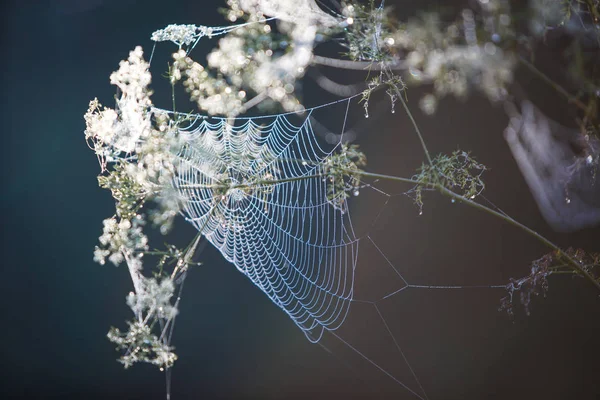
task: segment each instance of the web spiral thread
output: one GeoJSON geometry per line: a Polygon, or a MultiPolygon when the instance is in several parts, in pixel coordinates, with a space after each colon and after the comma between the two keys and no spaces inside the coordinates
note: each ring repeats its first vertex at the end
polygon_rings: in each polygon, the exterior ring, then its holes
{"type": "Polygon", "coordinates": [[[347,212],[334,208],[328,194],[333,183],[324,173],[324,162],[334,149],[327,151],[321,147],[310,123],[310,111],[300,126],[291,122],[291,114],[235,120],[200,118],[179,132],[185,143],[178,157],[179,163],[174,184],[183,200],[185,217],[232,263],[258,287],[304,331],[308,339],[315,342],[321,338],[324,329],[333,330],[339,327],[346,317],[353,295],[354,271],[357,259],[358,243],[347,212]]]}

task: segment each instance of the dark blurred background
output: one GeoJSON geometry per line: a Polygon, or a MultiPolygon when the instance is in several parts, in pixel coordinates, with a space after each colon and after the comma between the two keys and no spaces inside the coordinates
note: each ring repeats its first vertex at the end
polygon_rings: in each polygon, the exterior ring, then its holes
{"type": "MultiPolygon", "coordinates": [[[[83,115],[94,96],[110,107],[115,92],[107,77],[136,44],[150,51],[150,33],[171,23],[216,25],[225,23],[216,10],[225,2],[200,0],[157,1],[153,0],[14,0],[1,3],[1,30],[2,194],[2,329],[0,397],[14,399],[164,399],[164,375],[148,365],[124,370],[115,360],[119,355],[105,337],[110,326],[124,327],[131,314],[123,300],[132,287],[125,267],[99,266],[92,261],[93,248],[102,229],[101,221],[114,213],[110,194],[97,187],[98,162],[84,141],[83,115]]],[[[529,318],[519,308],[514,320],[497,310],[503,289],[440,290],[410,289],[379,303],[381,312],[430,399],[599,399],[600,300],[596,291],[581,279],[551,277],[547,297],[534,299],[529,318]]],[[[207,248],[201,256],[204,265],[188,274],[173,342],[180,357],[172,372],[173,399],[350,399],[411,399],[415,397],[328,333],[321,343],[331,351],[309,343],[293,322],[213,248],[207,248]]],[[[426,197],[423,216],[405,195],[394,197],[384,206],[386,198],[365,190],[352,204],[357,229],[367,233],[408,281],[415,284],[454,285],[505,284],[510,278],[528,275],[528,264],[548,250],[505,223],[432,193],[426,197]],[[379,210],[382,216],[371,226],[379,210]]],[[[600,252],[599,228],[570,234],[553,233],[542,219],[501,135],[507,121],[502,109],[475,95],[465,102],[444,100],[434,118],[423,116],[415,105],[423,90],[411,89],[408,99],[434,154],[464,148],[492,169],[486,174],[486,197],[509,214],[563,246],[573,246],[600,252]]],[[[372,107],[385,109],[362,130],[357,140],[369,157],[369,171],[410,177],[423,158],[405,113],[388,113],[389,103],[380,95],[372,107]]],[[[420,390],[373,307],[356,303],[339,335],[415,391],[420,390]]],[[[403,285],[382,256],[367,240],[361,245],[356,276],[356,298],[374,300],[403,285]]],[[[179,219],[171,239],[181,245],[193,238],[194,229],[179,219]]],[[[556,98],[553,93],[522,75],[523,84],[539,99],[556,98]]],[[[398,16],[407,17],[426,2],[397,2],[398,16]]],[[[545,112],[565,110],[559,99],[554,105],[545,100],[545,112]]],[[[320,101],[306,86],[306,105],[317,105],[320,101]]],[[[401,193],[409,188],[385,184],[387,193],[401,193]]],[[[155,89],[166,64],[153,70],[155,89]]],[[[358,121],[363,111],[355,105],[352,121],[358,121]]],[[[217,43],[206,40],[196,55],[217,43]]]]}

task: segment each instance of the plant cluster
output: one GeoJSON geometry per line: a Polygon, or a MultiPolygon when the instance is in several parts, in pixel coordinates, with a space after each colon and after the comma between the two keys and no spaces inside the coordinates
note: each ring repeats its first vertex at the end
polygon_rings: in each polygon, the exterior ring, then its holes
{"type": "Polygon", "coordinates": [[[361,178],[363,172],[362,168],[366,167],[367,159],[364,153],[360,151],[358,145],[352,145],[342,144],[339,152],[332,155],[326,159],[322,166],[322,176],[327,179],[332,183],[328,186],[327,201],[336,209],[345,212],[347,205],[347,200],[351,195],[358,196],[362,185],[361,178]]]}
{"type": "Polygon", "coordinates": [[[450,155],[440,154],[432,159],[432,163],[424,163],[420,168],[418,172],[412,179],[417,183],[415,187],[407,193],[413,198],[421,213],[423,208],[423,199],[422,195],[424,190],[435,190],[437,184],[459,195],[472,200],[481,194],[485,188],[485,185],[481,175],[486,171],[486,167],[482,164],[476,161],[467,153],[463,151],[457,150],[450,155]]]}
{"type": "MultiPolygon", "coordinates": [[[[499,311],[504,311],[513,317],[514,313],[514,298],[515,294],[519,294],[519,301],[523,307],[526,315],[530,315],[530,309],[532,297],[541,295],[545,296],[549,288],[549,284],[548,279],[550,275],[565,274],[573,276],[583,277],[582,273],[571,268],[564,255],[559,252],[551,252],[532,262],[528,275],[518,279],[511,278],[506,287],[508,294],[501,301],[499,311]]],[[[581,265],[583,271],[595,276],[600,268],[600,253],[587,253],[582,249],[574,249],[570,248],[565,251],[567,257],[573,259],[581,265]]],[[[596,276],[597,280],[600,276],[596,276]]]]}

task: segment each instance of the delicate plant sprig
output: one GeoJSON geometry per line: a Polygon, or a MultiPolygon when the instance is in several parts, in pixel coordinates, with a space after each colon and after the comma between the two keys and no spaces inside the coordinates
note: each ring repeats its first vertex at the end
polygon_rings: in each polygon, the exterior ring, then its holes
{"type": "Polygon", "coordinates": [[[148,249],[148,239],[141,228],[146,224],[142,215],[136,215],[130,218],[122,218],[114,217],[104,220],[103,234],[99,237],[100,246],[96,246],[94,254],[94,260],[102,265],[104,264],[107,257],[114,265],[118,265],[132,255],[148,249]]]}
{"type": "Polygon", "coordinates": [[[130,219],[134,217],[145,202],[146,192],[142,186],[125,171],[126,167],[126,162],[120,161],[115,164],[113,169],[105,174],[98,176],[98,183],[101,188],[110,190],[113,198],[116,204],[116,212],[119,217],[126,219],[130,219]]]}
{"type": "MultiPolygon", "coordinates": [[[[514,296],[518,293],[520,302],[525,311],[526,315],[530,315],[530,309],[532,297],[542,294],[545,298],[549,288],[548,277],[552,275],[565,274],[583,277],[582,273],[572,268],[565,260],[564,255],[559,252],[554,251],[532,262],[530,269],[530,273],[526,276],[519,279],[515,279],[511,278],[509,283],[506,287],[508,294],[501,301],[499,311],[503,311],[512,317],[514,314],[514,296]]],[[[570,248],[564,251],[570,258],[581,265],[582,270],[594,277],[598,282],[600,279],[600,254],[596,253],[587,253],[582,249],[576,249],[570,248]]]]}
{"type": "Polygon", "coordinates": [[[362,168],[366,166],[367,160],[365,154],[359,150],[359,145],[352,145],[342,144],[339,152],[333,154],[326,159],[321,167],[323,178],[331,182],[327,187],[327,200],[334,208],[344,213],[347,209],[347,200],[351,195],[358,196],[361,185],[361,175],[363,172],[362,168]]]}
{"type": "Polygon", "coordinates": [[[152,364],[158,366],[161,371],[172,367],[174,363],[177,359],[177,355],[173,352],[174,348],[165,344],[157,336],[152,333],[151,327],[143,323],[135,321],[128,321],[129,329],[125,332],[120,331],[118,328],[112,327],[107,335],[108,339],[116,345],[116,350],[126,353],[120,357],[118,361],[123,364],[125,368],[129,368],[134,364],[139,362],[152,364]]]}
{"type": "Polygon", "coordinates": [[[487,169],[484,165],[476,161],[466,152],[458,150],[449,155],[441,154],[432,159],[432,163],[424,163],[420,168],[418,173],[411,178],[415,181],[418,182],[416,186],[406,193],[412,197],[415,203],[419,208],[420,213],[422,213],[423,207],[423,201],[422,194],[423,190],[430,190],[431,185],[440,185],[469,199],[474,199],[482,193],[485,188],[485,185],[482,179],[482,175],[487,169]]]}
{"type": "Polygon", "coordinates": [[[345,42],[342,44],[349,50],[344,54],[352,60],[357,61],[388,62],[393,59],[394,44],[394,40],[392,36],[393,28],[393,21],[391,15],[391,9],[380,6],[375,6],[374,0],[371,0],[368,5],[357,3],[344,2],[342,9],[342,13],[346,18],[346,23],[344,33],[345,42]]]}
{"type": "Polygon", "coordinates": [[[127,368],[137,362],[150,363],[159,367],[161,371],[171,367],[177,359],[174,348],[170,346],[169,327],[178,313],[177,306],[171,302],[175,289],[175,284],[172,278],[165,276],[160,277],[142,278],[136,292],[131,292],[127,298],[127,303],[137,317],[128,323],[129,327],[128,332],[121,332],[118,328],[112,327],[107,335],[108,339],[117,345],[117,349],[126,353],[118,359],[127,368]],[[161,327],[158,335],[153,333],[156,326],[161,327]]]}
{"type": "Polygon", "coordinates": [[[369,118],[369,104],[370,98],[373,92],[383,87],[387,88],[385,93],[389,96],[391,104],[391,112],[395,114],[395,104],[402,92],[406,98],[406,85],[400,76],[393,73],[384,65],[381,66],[383,67],[379,69],[379,73],[368,81],[367,88],[362,93],[360,101],[363,105],[365,112],[365,118],[369,118]]]}
{"type": "Polygon", "coordinates": [[[553,253],[549,253],[538,259],[532,262],[529,275],[519,279],[515,279],[511,278],[509,283],[506,287],[508,295],[501,299],[501,304],[498,311],[506,311],[510,316],[514,315],[514,294],[519,293],[520,302],[524,308],[526,314],[530,316],[530,304],[533,295],[537,296],[541,294],[545,296],[549,288],[548,277],[551,273],[550,267],[554,261],[556,255],[553,253]]]}

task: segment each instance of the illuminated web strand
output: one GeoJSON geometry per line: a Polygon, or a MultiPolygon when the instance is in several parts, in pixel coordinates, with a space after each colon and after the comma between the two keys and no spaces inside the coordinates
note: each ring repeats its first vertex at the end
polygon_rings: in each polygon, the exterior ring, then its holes
{"type": "Polygon", "coordinates": [[[329,198],[331,181],[324,178],[324,161],[336,148],[325,149],[319,144],[309,118],[313,110],[327,105],[307,110],[303,123],[295,124],[290,120],[290,113],[267,116],[230,119],[199,116],[179,132],[185,144],[179,154],[179,161],[174,185],[183,201],[183,214],[219,251],[257,286],[303,330],[310,341],[319,341],[324,330],[336,330],[345,320],[353,295],[354,272],[358,253],[358,240],[355,236],[348,213],[333,207],[329,198]]]}
{"type": "MultiPolygon", "coordinates": [[[[236,116],[233,120],[238,121],[267,119],[279,117],[287,117],[293,115],[301,117],[305,113],[332,106],[338,104],[348,102],[356,98],[363,96],[363,92],[341,99],[296,111],[291,111],[266,115],[254,116],[236,116]]],[[[179,112],[157,107],[151,107],[151,112],[158,113],[165,113],[170,115],[186,117],[193,119],[189,126],[196,124],[198,119],[207,119],[216,121],[221,120],[230,120],[233,118],[218,116],[210,116],[206,114],[198,113],[191,113],[179,112]]]]}

